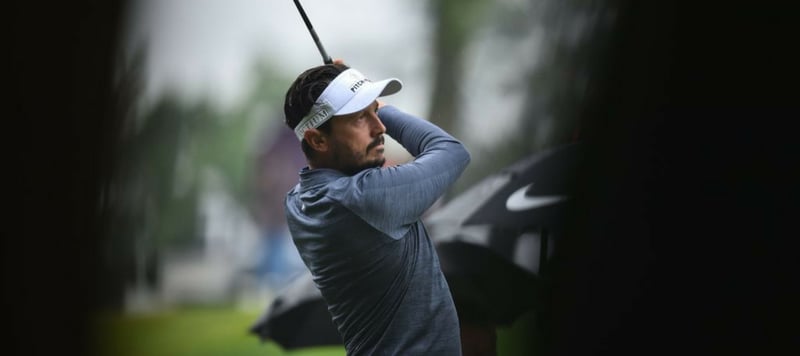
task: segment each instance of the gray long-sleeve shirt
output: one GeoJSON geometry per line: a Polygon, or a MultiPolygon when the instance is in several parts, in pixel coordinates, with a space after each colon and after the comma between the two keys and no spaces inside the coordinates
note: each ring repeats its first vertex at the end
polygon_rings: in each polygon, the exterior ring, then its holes
{"type": "Polygon", "coordinates": [[[288,193],[285,204],[288,223],[294,242],[328,305],[334,323],[340,332],[349,355],[461,355],[459,323],[451,294],[439,265],[437,254],[420,219],[423,214],[463,172],[470,160],[469,154],[461,143],[431,123],[404,113],[391,106],[384,106],[377,112],[389,133],[416,158],[411,162],[393,167],[368,169],[351,176],[329,169],[302,169],[299,183],[288,193]]]}

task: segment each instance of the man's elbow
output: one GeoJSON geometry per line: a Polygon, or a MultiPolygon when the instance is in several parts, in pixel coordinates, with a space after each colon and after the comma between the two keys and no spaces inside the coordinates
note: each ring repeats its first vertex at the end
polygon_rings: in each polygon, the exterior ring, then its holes
{"type": "Polygon", "coordinates": [[[463,162],[463,166],[465,167],[469,164],[471,160],[471,156],[469,152],[466,147],[460,141],[457,146],[456,145],[458,152],[458,156],[461,162],[463,162]]]}

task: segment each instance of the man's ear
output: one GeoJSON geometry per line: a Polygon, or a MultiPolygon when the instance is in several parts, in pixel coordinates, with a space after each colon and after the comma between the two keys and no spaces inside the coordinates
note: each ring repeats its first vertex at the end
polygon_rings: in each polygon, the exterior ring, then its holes
{"type": "Polygon", "coordinates": [[[316,151],[322,152],[327,151],[329,147],[328,142],[328,138],[326,134],[315,128],[312,128],[305,131],[304,138],[310,147],[316,151]]]}

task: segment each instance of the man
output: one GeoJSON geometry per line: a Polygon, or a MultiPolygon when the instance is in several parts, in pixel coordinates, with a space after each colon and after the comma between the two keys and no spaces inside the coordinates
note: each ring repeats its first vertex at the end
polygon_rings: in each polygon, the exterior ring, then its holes
{"type": "Polygon", "coordinates": [[[337,61],[333,64],[316,67],[303,72],[287,91],[284,107],[287,125],[294,130],[309,163],[300,173],[300,182],[288,193],[285,203],[286,215],[293,240],[324,298],[349,355],[461,355],[459,323],[454,304],[432,243],[419,218],[462,173],[471,158],[461,143],[434,125],[377,101],[378,97],[397,93],[403,85],[396,79],[372,82],[358,72],[337,61]],[[393,167],[384,167],[384,133],[391,135],[416,158],[411,162],[393,167]]]}

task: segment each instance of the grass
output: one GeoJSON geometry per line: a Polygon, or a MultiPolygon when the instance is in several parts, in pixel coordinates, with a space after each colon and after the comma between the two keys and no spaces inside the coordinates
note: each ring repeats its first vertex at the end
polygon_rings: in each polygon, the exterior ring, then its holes
{"type": "MultiPolygon", "coordinates": [[[[288,356],[345,356],[344,348],[340,346],[313,348],[290,351],[286,351],[273,342],[262,343],[255,335],[247,333],[248,328],[259,316],[260,311],[245,311],[232,307],[198,308],[181,309],[153,314],[133,314],[107,313],[99,314],[96,319],[96,343],[99,356],[212,356],[233,355],[242,356],[259,355],[288,356]]],[[[535,338],[531,338],[531,331],[533,327],[533,315],[529,312],[518,319],[512,327],[498,329],[498,355],[503,356],[532,355],[535,338]]]]}
{"type": "Polygon", "coordinates": [[[522,314],[510,327],[498,327],[497,332],[497,356],[526,356],[535,355],[537,352],[536,342],[537,342],[535,313],[531,312],[527,312],[522,314]]]}
{"type": "Polygon", "coordinates": [[[232,308],[189,308],[155,314],[141,315],[129,315],[113,313],[99,314],[96,320],[96,342],[99,356],[209,356],[228,355],[247,356],[251,355],[334,356],[345,355],[343,347],[330,347],[312,348],[287,352],[273,342],[262,343],[255,335],[247,333],[248,328],[259,317],[259,312],[247,312],[232,308]]]}

